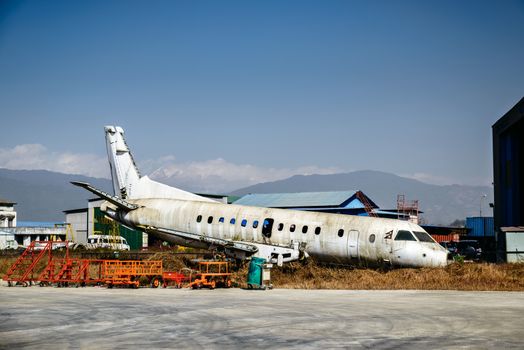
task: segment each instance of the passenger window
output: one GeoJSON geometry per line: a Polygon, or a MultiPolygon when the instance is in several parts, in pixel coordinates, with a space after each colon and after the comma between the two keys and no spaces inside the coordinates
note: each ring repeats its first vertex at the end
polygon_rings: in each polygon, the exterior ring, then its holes
{"type": "Polygon", "coordinates": [[[247,223],[247,220],[245,219],[243,219],[241,223],[242,228],[243,227],[246,227],[247,223]]]}
{"type": "Polygon", "coordinates": [[[290,232],[294,232],[296,227],[295,224],[291,224],[293,225],[290,225],[290,232]]]}
{"type": "Polygon", "coordinates": [[[234,225],[236,221],[235,218],[233,218],[230,220],[230,224],[234,225]]]}
{"type": "Polygon", "coordinates": [[[224,223],[224,217],[220,217],[219,221],[220,223],[224,223]]]}
{"type": "Polygon", "coordinates": [[[302,233],[306,234],[308,230],[308,226],[306,225],[305,224],[302,228],[302,233]]]}
{"type": "Polygon", "coordinates": [[[213,222],[213,217],[211,216],[209,216],[207,221],[209,225],[210,224],[213,222]]]}
{"type": "Polygon", "coordinates": [[[197,220],[197,223],[200,223],[202,220],[202,215],[198,215],[197,218],[196,222],[197,220]]]}
{"type": "Polygon", "coordinates": [[[338,235],[339,237],[343,237],[344,233],[344,229],[339,229],[338,231],[338,235]]]}
{"type": "Polygon", "coordinates": [[[282,231],[284,227],[284,224],[283,223],[279,223],[278,227],[278,231],[282,231]]]}
{"type": "Polygon", "coordinates": [[[321,231],[321,228],[320,227],[316,227],[315,232],[316,235],[319,235],[321,231]]]}
{"type": "Polygon", "coordinates": [[[371,234],[369,237],[369,241],[370,243],[374,243],[376,237],[375,234],[371,234]]]}
{"type": "Polygon", "coordinates": [[[253,223],[253,228],[257,228],[259,223],[258,220],[255,220],[253,223]]]}
{"type": "Polygon", "coordinates": [[[395,238],[396,241],[416,241],[415,237],[414,237],[410,231],[403,230],[399,230],[395,238]]]}

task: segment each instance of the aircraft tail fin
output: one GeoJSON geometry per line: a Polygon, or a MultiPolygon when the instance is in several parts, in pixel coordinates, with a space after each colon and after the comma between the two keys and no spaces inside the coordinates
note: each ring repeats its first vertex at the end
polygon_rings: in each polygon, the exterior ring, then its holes
{"type": "Polygon", "coordinates": [[[117,126],[105,126],[106,144],[110,166],[114,192],[115,196],[125,199],[131,195],[133,188],[138,182],[140,178],[140,174],[132,155],[124,139],[124,132],[122,128],[117,126]]]}
{"type": "Polygon", "coordinates": [[[211,202],[216,201],[154,181],[147,176],[141,176],[135,162],[133,157],[124,137],[124,130],[118,126],[105,126],[106,143],[112,178],[114,193],[116,197],[123,199],[164,198],[168,199],[191,200],[211,202]]]}

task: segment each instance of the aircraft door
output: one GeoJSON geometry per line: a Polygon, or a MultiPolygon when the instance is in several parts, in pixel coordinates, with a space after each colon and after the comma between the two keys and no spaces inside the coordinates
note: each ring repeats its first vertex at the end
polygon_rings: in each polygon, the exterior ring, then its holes
{"type": "Polygon", "coordinates": [[[263,224],[262,231],[262,235],[264,240],[269,239],[271,238],[274,221],[274,219],[270,218],[265,218],[263,224]]]}
{"type": "Polygon", "coordinates": [[[359,231],[355,230],[350,230],[348,234],[348,257],[351,259],[359,259],[359,231]]]}

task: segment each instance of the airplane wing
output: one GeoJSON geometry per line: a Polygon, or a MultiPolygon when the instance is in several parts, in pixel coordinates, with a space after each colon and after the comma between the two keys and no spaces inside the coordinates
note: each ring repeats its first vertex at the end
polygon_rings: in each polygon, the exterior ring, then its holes
{"type": "Polygon", "coordinates": [[[98,189],[85,182],[71,181],[71,184],[81,187],[89,191],[103,199],[111,203],[124,210],[129,211],[139,208],[141,206],[134,204],[130,203],[120,198],[98,189]]]}
{"type": "Polygon", "coordinates": [[[144,227],[138,227],[147,232],[154,231],[167,234],[191,241],[197,241],[205,243],[211,246],[219,247],[231,250],[241,251],[250,255],[256,253],[258,250],[257,246],[253,244],[228,240],[213,237],[185,232],[177,231],[164,228],[159,228],[150,226],[144,227]]]}
{"type": "Polygon", "coordinates": [[[148,226],[146,227],[138,227],[143,230],[150,232],[152,231],[170,235],[190,241],[196,241],[204,243],[208,245],[208,249],[212,249],[216,247],[222,248],[224,252],[233,252],[242,253],[246,256],[257,256],[266,258],[266,260],[281,267],[283,262],[287,262],[299,260],[300,258],[309,256],[298,243],[291,247],[287,247],[250,242],[233,241],[219,238],[178,231],[162,228],[148,226]]]}

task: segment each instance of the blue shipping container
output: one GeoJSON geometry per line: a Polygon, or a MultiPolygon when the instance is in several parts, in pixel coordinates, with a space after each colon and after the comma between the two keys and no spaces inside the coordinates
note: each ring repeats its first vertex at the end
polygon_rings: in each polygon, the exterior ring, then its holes
{"type": "Polygon", "coordinates": [[[495,233],[494,232],[494,224],[493,217],[467,217],[466,220],[466,228],[470,229],[469,236],[484,237],[484,236],[489,237],[494,237],[495,233]]]}

